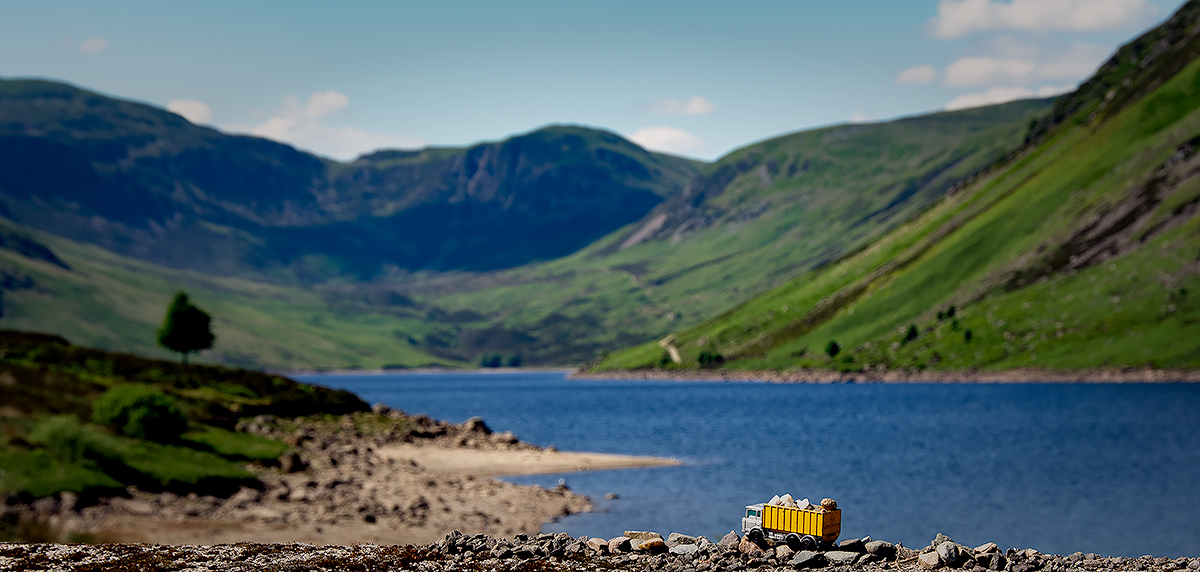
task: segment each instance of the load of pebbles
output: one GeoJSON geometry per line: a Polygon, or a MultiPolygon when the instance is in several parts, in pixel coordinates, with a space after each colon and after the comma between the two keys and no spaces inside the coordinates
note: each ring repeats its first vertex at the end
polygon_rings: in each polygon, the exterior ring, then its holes
{"type": "Polygon", "coordinates": [[[485,570],[524,572],[646,571],[687,572],[739,572],[745,570],[773,571],[827,569],[831,572],[953,569],[969,571],[1044,572],[1089,571],[1188,572],[1200,570],[1200,559],[1143,556],[1138,558],[1104,557],[1094,554],[1048,555],[1032,549],[1002,551],[992,542],[971,549],[941,534],[921,550],[870,538],[844,540],[831,550],[794,552],[785,546],[757,545],[731,531],[717,543],[703,537],[673,533],[665,538],[656,532],[628,531],[616,538],[573,538],[566,534],[516,535],[510,539],[478,534],[470,536],[454,531],[432,545],[382,545],[320,546],[307,544],[159,545],[131,544],[83,545],[45,544],[0,544],[0,570],[162,570],[199,571],[325,570],[451,572],[479,572],[485,570]]]}

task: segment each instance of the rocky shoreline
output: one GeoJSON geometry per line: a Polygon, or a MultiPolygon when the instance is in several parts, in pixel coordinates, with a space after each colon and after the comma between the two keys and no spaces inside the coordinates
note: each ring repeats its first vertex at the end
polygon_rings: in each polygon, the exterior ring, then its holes
{"type": "Polygon", "coordinates": [[[515,535],[506,539],[481,534],[467,535],[454,531],[436,542],[423,545],[373,545],[321,546],[297,543],[169,546],[138,544],[77,545],[54,544],[0,544],[0,570],[45,571],[103,570],[258,571],[334,570],[448,572],[510,571],[515,572],[589,572],[618,571],[712,572],[828,570],[832,572],[959,570],[978,572],[1062,572],[1071,571],[1188,572],[1200,570],[1200,558],[1105,557],[1095,554],[1050,555],[1031,548],[1000,550],[994,542],[968,548],[941,534],[919,551],[881,540],[849,539],[817,551],[756,544],[731,532],[717,542],[698,536],[673,533],[665,538],[654,532],[628,531],[618,538],[573,538],[566,534],[515,535]]]}
{"type": "Polygon", "coordinates": [[[505,535],[538,533],[545,521],[593,509],[590,500],[562,486],[553,489],[500,482],[470,467],[425,466],[413,459],[483,455],[488,463],[499,457],[511,459],[514,466],[521,466],[523,457],[551,457],[564,454],[522,442],[510,433],[494,433],[478,417],[457,425],[378,406],[370,413],[288,419],[262,416],[242,421],[238,429],[286,442],[291,448],[274,467],[251,466],[262,486],[243,488],[228,498],[128,489],[125,496],[84,500],[70,492],[25,503],[0,497],[0,516],[33,530],[34,539],[46,541],[137,542],[168,544],[301,541],[319,544],[384,543],[392,544],[429,542],[452,530],[505,535]]]}
{"type": "Polygon", "coordinates": [[[1059,370],[1035,368],[1018,368],[1009,370],[893,370],[854,372],[802,369],[784,370],[672,369],[649,369],[596,372],[578,370],[570,374],[568,378],[589,379],[618,379],[692,381],[754,381],[780,383],[1195,383],[1200,382],[1200,370],[1164,370],[1148,368],[1095,368],[1080,370],[1059,370]]]}

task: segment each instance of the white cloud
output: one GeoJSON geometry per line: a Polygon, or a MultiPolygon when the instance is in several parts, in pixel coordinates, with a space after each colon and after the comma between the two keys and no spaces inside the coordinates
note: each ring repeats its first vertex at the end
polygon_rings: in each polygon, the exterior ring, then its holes
{"type": "Polygon", "coordinates": [[[167,109],[172,112],[181,115],[190,122],[198,125],[207,124],[211,121],[212,115],[211,109],[206,103],[196,100],[174,99],[167,104],[167,109]]]}
{"type": "Polygon", "coordinates": [[[649,112],[672,116],[685,115],[706,115],[716,111],[716,106],[710,100],[698,95],[694,95],[685,100],[669,99],[664,99],[657,101],[648,107],[649,112]]]}
{"type": "Polygon", "coordinates": [[[945,85],[956,87],[976,85],[1016,80],[1020,81],[1030,76],[1037,66],[1033,61],[1016,59],[1003,59],[987,57],[975,57],[967,56],[959,59],[947,66],[945,70],[945,85]]]}
{"type": "Polygon", "coordinates": [[[79,52],[88,55],[96,55],[106,50],[108,43],[103,37],[95,36],[86,39],[81,42],[78,47],[79,52]]]}
{"type": "Polygon", "coordinates": [[[314,92],[304,104],[291,94],[284,98],[284,109],[257,125],[250,127],[237,125],[226,127],[231,131],[247,132],[251,134],[287,143],[339,159],[348,160],[367,152],[382,148],[401,147],[409,148],[423,146],[426,142],[415,137],[368,132],[348,126],[329,125],[327,121],[332,114],[349,109],[349,97],[334,90],[314,92]]]}
{"type": "Polygon", "coordinates": [[[1049,31],[1053,30],[1092,31],[1112,28],[1134,23],[1155,14],[1157,8],[1144,0],[1012,0],[1008,2],[993,0],[941,0],[938,5],[938,14],[929,21],[930,32],[937,38],[958,38],[978,31],[1003,30],[1049,31]]]}
{"type": "MultiPolygon", "coordinates": [[[[1038,58],[1036,47],[1028,47],[1020,52],[1030,57],[1013,57],[965,56],[951,63],[944,71],[944,83],[949,86],[956,87],[1019,83],[1029,81],[1047,81],[1078,80],[1094,72],[1107,56],[1107,50],[1101,47],[1077,42],[1067,51],[1047,59],[1038,58]]],[[[1019,51],[1009,47],[1004,50],[1010,54],[1019,51]]]]}
{"type": "Polygon", "coordinates": [[[964,94],[956,97],[946,104],[945,109],[949,111],[1002,103],[1026,98],[1039,97],[1048,97],[1071,91],[1074,86],[1054,86],[1046,85],[1035,90],[1024,87],[993,87],[983,92],[964,94]]]}
{"type": "Polygon", "coordinates": [[[894,80],[896,84],[925,84],[934,81],[938,75],[938,71],[932,66],[926,65],[912,67],[897,74],[894,80]]]}
{"type": "Polygon", "coordinates": [[[676,153],[693,153],[707,148],[707,143],[694,135],[683,130],[667,126],[653,126],[640,129],[629,135],[629,139],[647,149],[652,150],[676,153]]]}

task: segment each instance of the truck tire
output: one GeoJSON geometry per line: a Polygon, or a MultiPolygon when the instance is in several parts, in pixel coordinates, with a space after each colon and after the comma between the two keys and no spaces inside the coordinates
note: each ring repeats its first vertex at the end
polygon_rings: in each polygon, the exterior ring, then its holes
{"type": "Polygon", "coordinates": [[[796,552],[800,551],[802,548],[802,540],[798,534],[794,533],[789,533],[786,537],[786,543],[789,548],[796,552]]]}
{"type": "Polygon", "coordinates": [[[819,544],[817,539],[811,535],[806,535],[799,539],[799,543],[800,549],[805,550],[817,550],[819,544]]]}
{"type": "Polygon", "coordinates": [[[765,537],[764,532],[761,528],[756,527],[751,529],[747,535],[751,542],[758,544],[762,543],[765,537]]]}

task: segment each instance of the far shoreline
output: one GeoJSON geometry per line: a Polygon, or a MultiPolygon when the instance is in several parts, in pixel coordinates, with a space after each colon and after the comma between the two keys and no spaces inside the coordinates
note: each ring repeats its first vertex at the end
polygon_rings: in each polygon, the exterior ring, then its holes
{"type": "Polygon", "coordinates": [[[1008,370],[985,370],[937,371],[895,370],[863,372],[841,372],[829,370],[737,370],[715,369],[659,370],[630,370],[595,372],[576,370],[568,375],[568,379],[607,379],[681,381],[746,381],[750,382],[827,384],[848,383],[922,383],[967,384],[978,383],[1001,384],[1027,383],[1032,384],[1057,383],[1109,384],[1116,383],[1200,383],[1200,370],[1167,370],[1131,367],[1127,368],[1097,368],[1082,370],[1057,370],[1037,368],[1019,368],[1008,370]]]}

